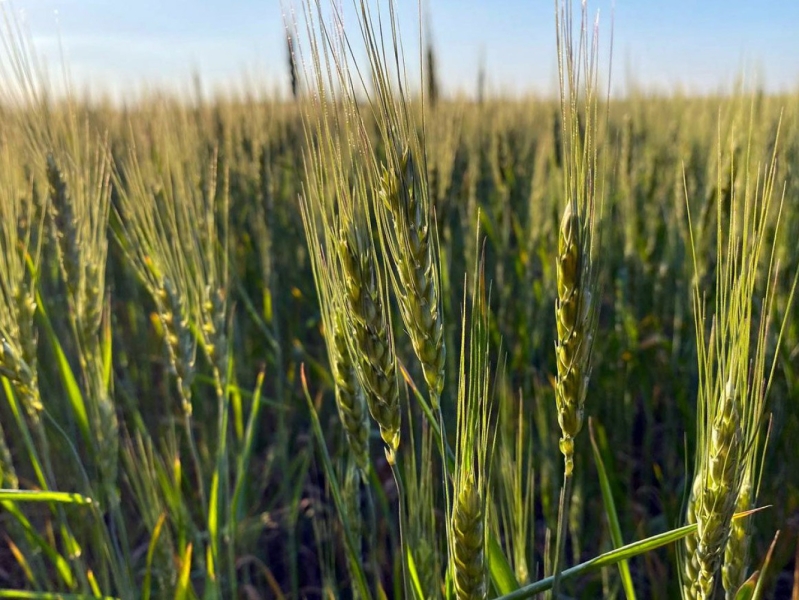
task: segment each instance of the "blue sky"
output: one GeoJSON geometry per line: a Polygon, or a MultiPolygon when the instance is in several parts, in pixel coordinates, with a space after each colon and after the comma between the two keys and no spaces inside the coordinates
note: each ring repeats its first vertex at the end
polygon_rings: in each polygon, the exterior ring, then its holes
{"type": "MultiPolygon", "coordinates": [[[[73,81],[79,88],[108,89],[121,96],[149,85],[189,91],[192,72],[199,72],[205,89],[240,87],[249,79],[269,89],[287,89],[284,16],[291,18],[291,0],[13,0],[11,7],[22,15],[39,55],[44,57],[51,73],[58,71],[60,39],[73,81]]],[[[744,72],[747,82],[772,90],[799,89],[799,0],[678,0],[657,2],[644,0],[590,0],[588,9],[600,12],[600,32],[606,57],[612,22],[614,26],[613,81],[615,90],[623,91],[631,80],[647,89],[666,90],[678,85],[688,92],[708,92],[730,88],[737,76],[744,72]]],[[[442,84],[448,92],[474,93],[479,61],[484,61],[490,90],[516,94],[552,91],[555,82],[554,3],[550,0],[425,0],[424,9],[434,36],[442,84]]],[[[412,52],[417,0],[398,0],[410,42],[405,50],[412,52]]],[[[339,0],[348,6],[353,0],[339,0]]]]}

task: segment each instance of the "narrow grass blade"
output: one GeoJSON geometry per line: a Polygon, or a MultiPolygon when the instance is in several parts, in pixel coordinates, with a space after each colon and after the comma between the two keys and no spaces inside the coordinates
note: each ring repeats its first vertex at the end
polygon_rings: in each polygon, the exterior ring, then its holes
{"type": "Polygon", "coordinates": [[[409,547],[406,550],[406,557],[408,569],[410,584],[412,590],[415,598],[419,600],[424,600],[425,596],[412,553],[409,547]]]}
{"type": "Polygon", "coordinates": [[[207,521],[209,542],[206,554],[206,585],[214,587],[218,586],[218,580],[216,570],[216,563],[219,559],[219,512],[219,469],[217,466],[214,471],[211,485],[207,521]]]}
{"type": "Polygon", "coordinates": [[[188,543],[181,561],[181,566],[176,587],[174,596],[175,600],[189,600],[197,597],[191,586],[190,579],[192,560],[192,543],[188,543]]]}
{"type": "Polygon", "coordinates": [[[325,472],[342,525],[348,557],[355,577],[359,592],[364,599],[371,599],[372,595],[368,588],[355,542],[352,537],[351,528],[346,517],[346,508],[330,457],[328,452],[320,422],[308,388],[304,365],[301,365],[301,377],[302,385],[311,418],[311,425],[319,446],[325,472]]]}
{"type": "Polygon", "coordinates": [[[89,583],[91,589],[94,596],[94,598],[98,598],[103,597],[100,590],[99,585],[94,574],[92,570],[88,570],[87,575],[87,579],[89,583]]]}
{"type": "Polygon", "coordinates": [[[75,493],[46,491],[38,491],[7,489],[0,489],[0,501],[27,502],[45,502],[65,504],[87,505],[92,503],[92,499],[75,493]]]}
{"type": "MultiPolygon", "coordinates": [[[[230,405],[232,409],[234,417],[233,417],[235,437],[237,443],[241,442],[244,436],[244,412],[242,400],[242,396],[239,390],[238,386],[229,386],[228,384],[226,393],[230,400],[230,405]]],[[[231,381],[235,375],[235,370],[233,366],[233,353],[232,348],[228,351],[229,360],[228,363],[228,373],[225,381],[231,381]]]]}
{"type": "Polygon", "coordinates": [[[75,584],[75,577],[71,569],[69,562],[43,537],[39,534],[27,518],[21,512],[15,504],[10,502],[5,501],[0,504],[8,513],[12,515],[21,526],[25,532],[26,537],[32,542],[35,547],[38,547],[53,565],[58,576],[67,587],[72,588],[75,584]]]}
{"type": "Polygon", "coordinates": [[[54,352],[59,374],[63,384],[80,432],[89,448],[93,447],[93,440],[88,419],[86,407],[82,393],[62,346],[57,336],[44,306],[43,300],[37,291],[36,298],[38,310],[43,322],[46,334],[54,352]]]}
{"type": "Polygon", "coordinates": [[[150,600],[151,591],[152,565],[156,546],[163,526],[166,519],[166,513],[162,513],[155,525],[148,547],[146,558],[145,573],[142,588],[142,600],[150,600]]]}
{"type": "Polygon", "coordinates": [[[259,374],[256,381],[255,390],[252,396],[250,412],[244,436],[244,443],[238,457],[237,471],[231,505],[232,517],[234,525],[241,517],[243,512],[242,505],[242,496],[255,436],[255,426],[258,421],[262,402],[261,392],[265,375],[263,369],[259,374]]]}
{"type": "Polygon", "coordinates": [[[760,577],[760,571],[755,571],[741,586],[737,591],[735,596],[735,600],[753,600],[756,588],[760,577]]]}
{"type": "Polygon", "coordinates": [[[22,436],[23,442],[40,487],[47,488],[47,482],[41,461],[28,426],[12,386],[8,379],[4,377],[0,377],[8,401],[9,407],[12,413],[19,432],[22,436]]]}
{"type": "MultiPolygon", "coordinates": [[[[590,560],[574,566],[561,572],[559,580],[564,581],[590,572],[643,554],[682,539],[696,531],[697,525],[691,524],[643,539],[602,554],[590,560]]],[[[498,600],[515,600],[532,597],[537,594],[551,589],[555,578],[551,576],[520,588],[516,591],[499,597],[498,600]]],[[[769,507],[765,506],[734,514],[733,519],[745,518],[769,507]]]]}
{"type": "Polygon", "coordinates": [[[765,576],[771,561],[780,533],[780,531],[777,531],[772,542],[759,572],[759,575],[752,596],[752,600],[759,600],[763,597],[765,576]]]}
{"type": "Polygon", "coordinates": [[[32,568],[24,553],[19,548],[8,536],[5,536],[5,540],[12,554],[25,575],[26,579],[30,582],[33,587],[43,587],[38,584],[32,568]]]}
{"type": "MultiPolygon", "coordinates": [[[[590,560],[560,572],[560,580],[564,581],[619,562],[650,551],[679,540],[696,531],[696,524],[692,524],[644,539],[600,555],[590,560]]],[[[551,589],[555,578],[551,576],[523,587],[512,593],[501,596],[498,600],[514,600],[533,597],[534,595],[551,589]]]]}
{"type": "Polygon", "coordinates": [[[109,305],[105,306],[102,324],[101,337],[102,373],[104,386],[106,390],[110,390],[113,365],[113,341],[109,305]]]}
{"type": "Polygon", "coordinates": [[[488,540],[488,561],[491,580],[496,589],[499,594],[510,594],[519,590],[520,586],[506,557],[496,537],[491,533],[488,540]]]}
{"type": "MultiPolygon", "coordinates": [[[[615,549],[624,545],[617,512],[613,496],[611,483],[603,462],[602,455],[596,440],[593,419],[589,419],[589,434],[600,482],[600,486],[612,541],[615,549]]],[[[623,587],[628,600],[635,600],[636,597],[628,562],[622,559],[618,565],[623,587]]],[[[603,449],[608,449],[603,427],[597,424],[597,428],[603,449]]]]}
{"type": "Polygon", "coordinates": [[[40,592],[20,590],[10,590],[0,590],[0,598],[4,599],[27,600],[90,600],[118,600],[120,599],[110,596],[100,596],[90,597],[84,594],[66,594],[54,592],[40,592]]]}

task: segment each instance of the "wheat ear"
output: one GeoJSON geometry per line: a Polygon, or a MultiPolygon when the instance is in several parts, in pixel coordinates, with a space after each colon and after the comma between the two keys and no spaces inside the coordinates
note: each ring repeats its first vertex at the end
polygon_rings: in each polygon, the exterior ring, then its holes
{"type": "MultiPolygon", "coordinates": [[[[758,282],[763,272],[761,261],[763,247],[772,223],[770,206],[776,177],[776,142],[771,164],[753,178],[748,163],[744,163],[743,193],[739,192],[735,183],[736,164],[730,167],[730,196],[728,200],[717,199],[715,298],[710,330],[706,336],[704,293],[700,288],[696,248],[691,229],[691,246],[694,263],[694,311],[698,353],[700,387],[697,402],[697,443],[694,479],[686,519],[697,524],[697,532],[687,537],[684,544],[682,590],[686,598],[711,598],[719,584],[718,572],[724,560],[727,564],[722,581],[729,597],[734,595],[746,566],[746,528],[731,521],[736,507],[749,507],[752,500],[753,467],[761,451],[760,432],[763,424],[766,398],[774,371],[774,361],[767,376],[766,358],[776,278],[774,248],[765,270],[765,293],[758,321],[755,310],[758,282]],[[729,202],[729,216],[724,215],[723,204],[729,202]]],[[[773,227],[779,229],[779,216],[773,227]]]]}
{"type": "Polygon", "coordinates": [[[486,556],[488,521],[488,487],[494,443],[494,431],[492,401],[490,391],[489,330],[489,318],[485,294],[483,263],[479,261],[472,295],[471,320],[468,329],[464,315],[458,397],[458,420],[453,502],[450,532],[450,557],[456,593],[459,600],[482,600],[488,593],[488,580],[486,556]],[[468,352],[466,345],[467,332],[469,336],[468,352]]]}
{"type": "Polygon", "coordinates": [[[381,219],[383,236],[396,273],[392,271],[394,288],[403,321],[410,337],[415,353],[421,364],[434,409],[438,408],[439,399],[443,389],[446,355],[440,297],[440,286],[437,237],[430,216],[426,176],[421,172],[410,146],[396,151],[396,159],[383,169],[379,196],[390,217],[378,208],[381,219]]]}
{"type": "Polygon", "coordinates": [[[369,411],[363,389],[359,382],[347,338],[349,333],[346,309],[344,305],[343,284],[336,285],[337,266],[334,241],[331,237],[329,228],[320,233],[318,226],[323,206],[322,200],[327,194],[323,181],[318,179],[320,172],[309,168],[306,194],[301,201],[301,210],[321,312],[323,331],[335,387],[335,396],[338,413],[355,463],[364,476],[369,465],[369,438],[370,434],[369,411]],[[333,263],[328,259],[329,253],[333,254],[333,263]]]}
{"type": "Polygon", "coordinates": [[[365,226],[351,223],[340,229],[338,241],[338,255],[341,266],[350,334],[347,339],[358,379],[365,391],[369,410],[379,427],[382,438],[390,450],[395,451],[400,447],[400,406],[393,337],[387,307],[382,276],[380,272],[373,243],[365,226]]]}
{"type": "Polygon", "coordinates": [[[574,438],[583,426],[586,386],[590,373],[590,352],[592,344],[592,334],[590,327],[591,293],[586,287],[581,229],[582,224],[574,203],[569,202],[563,215],[559,232],[557,263],[557,285],[556,314],[557,336],[556,346],[557,368],[556,396],[558,419],[562,434],[560,448],[565,458],[565,473],[571,475],[573,468],[574,438]]]}

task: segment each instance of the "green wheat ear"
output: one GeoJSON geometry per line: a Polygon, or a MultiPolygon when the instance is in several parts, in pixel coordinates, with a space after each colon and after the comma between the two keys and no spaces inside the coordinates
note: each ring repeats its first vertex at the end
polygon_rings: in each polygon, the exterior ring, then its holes
{"type": "MultiPolygon", "coordinates": [[[[556,2],[556,27],[560,88],[561,150],[563,158],[563,194],[565,205],[558,233],[558,250],[556,259],[557,295],[555,310],[557,331],[556,348],[557,368],[556,401],[561,434],[560,449],[564,456],[565,474],[568,478],[573,472],[574,439],[583,426],[586,388],[591,373],[591,356],[597,320],[597,282],[598,268],[595,264],[597,205],[602,199],[599,165],[600,152],[599,137],[598,54],[597,25],[592,38],[582,33],[576,44],[573,38],[573,16],[570,2],[556,2]]],[[[587,6],[583,3],[581,22],[582,30],[588,26],[587,6]]]]}
{"type": "Polygon", "coordinates": [[[368,406],[362,389],[358,381],[355,369],[346,340],[346,333],[343,318],[340,314],[334,317],[333,348],[334,353],[333,364],[333,370],[336,387],[336,399],[340,418],[343,425],[356,463],[359,469],[365,474],[368,468],[369,460],[369,437],[370,431],[368,406]]]}
{"type": "MultiPolygon", "coordinates": [[[[732,523],[734,511],[751,509],[756,493],[755,475],[762,459],[762,434],[766,402],[776,362],[767,367],[766,353],[770,342],[770,324],[776,284],[775,251],[773,245],[765,270],[762,259],[765,242],[779,228],[784,196],[780,199],[777,220],[773,221],[771,204],[776,177],[776,140],[770,166],[755,171],[744,161],[742,193],[731,182],[729,199],[717,198],[716,258],[713,311],[709,317],[706,313],[705,290],[701,290],[696,249],[691,229],[691,241],[695,278],[693,297],[699,373],[699,386],[697,402],[697,442],[693,483],[686,511],[686,522],[697,524],[697,532],[686,537],[682,550],[682,591],[685,598],[707,599],[713,597],[721,582],[729,599],[734,597],[744,578],[747,557],[745,524],[732,523]],[[765,281],[765,296],[759,300],[759,281],[765,281]],[[729,214],[724,214],[723,205],[729,203],[729,214]]],[[[784,320],[777,341],[779,345],[785,324],[784,320]]],[[[719,189],[723,177],[719,168],[719,189]]]]}
{"type": "Polygon", "coordinates": [[[453,552],[455,589],[458,600],[482,600],[487,595],[487,583],[485,557],[485,526],[484,501],[480,491],[475,484],[474,477],[470,475],[462,484],[457,497],[453,513],[453,531],[454,543],[453,552]]]}
{"type": "Polygon", "coordinates": [[[398,163],[383,168],[379,196],[390,217],[378,209],[383,227],[381,231],[396,271],[393,283],[402,318],[412,342],[415,353],[421,364],[434,408],[436,410],[443,389],[446,355],[440,297],[440,286],[437,238],[431,222],[426,178],[421,172],[410,146],[401,151],[397,150],[398,163]]]}
{"type": "Polygon", "coordinates": [[[486,301],[483,265],[481,260],[477,267],[472,295],[471,317],[467,328],[465,310],[464,315],[458,397],[456,458],[455,462],[452,511],[450,533],[450,556],[453,579],[458,600],[482,600],[488,594],[488,569],[487,560],[488,520],[491,468],[495,435],[489,350],[489,312],[486,301]]]}
{"type": "Polygon", "coordinates": [[[396,452],[400,443],[400,408],[397,369],[390,318],[388,314],[384,289],[374,247],[364,231],[364,226],[351,225],[340,231],[337,245],[343,280],[350,333],[348,342],[358,378],[365,391],[370,412],[380,428],[381,436],[390,450],[396,452]]]}
{"type": "Polygon", "coordinates": [[[590,372],[590,353],[592,344],[591,317],[591,293],[587,288],[583,266],[585,259],[583,255],[584,249],[581,243],[581,220],[573,203],[569,201],[563,215],[559,232],[557,263],[557,288],[556,313],[557,339],[556,343],[557,371],[556,397],[559,423],[562,433],[560,448],[566,460],[566,472],[569,476],[573,470],[573,440],[583,426],[586,386],[590,372]]]}
{"type": "Polygon", "coordinates": [[[306,187],[307,194],[301,201],[301,209],[320,306],[325,340],[335,386],[335,397],[338,412],[353,458],[364,477],[369,466],[369,439],[370,433],[369,412],[364,391],[359,382],[347,337],[350,333],[347,311],[343,303],[343,285],[337,276],[337,262],[330,263],[328,252],[332,251],[330,229],[319,231],[318,223],[321,207],[320,200],[326,193],[323,181],[316,180],[312,172],[306,187]]]}

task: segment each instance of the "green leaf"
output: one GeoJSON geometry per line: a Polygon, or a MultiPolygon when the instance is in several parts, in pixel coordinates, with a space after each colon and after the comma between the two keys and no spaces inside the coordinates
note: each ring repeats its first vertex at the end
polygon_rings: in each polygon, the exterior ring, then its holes
{"type": "Polygon", "coordinates": [[[111,325],[110,312],[107,302],[104,308],[101,335],[102,376],[103,382],[106,390],[110,391],[111,387],[111,382],[113,363],[113,343],[111,325]]]}
{"type": "Polygon", "coordinates": [[[425,596],[414,560],[410,547],[406,547],[406,557],[411,587],[414,593],[414,597],[420,600],[424,600],[425,596]]]}
{"type": "MultiPolygon", "coordinates": [[[[679,540],[696,531],[696,523],[679,528],[638,541],[600,555],[590,560],[560,572],[560,580],[564,581],[619,562],[634,557],[679,540]]],[[[515,600],[532,597],[551,588],[554,582],[554,577],[549,577],[522,587],[512,593],[501,596],[498,600],[515,600]]]]}
{"type": "Polygon", "coordinates": [[[346,549],[348,557],[360,593],[364,599],[371,599],[372,595],[368,588],[358,552],[346,514],[346,507],[327,448],[319,418],[309,392],[303,363],[301,367],[301,377],[302,385],[310,413],[312,428],[318,444],[327,480],[330,487],[339,516],[342,523],[346,549]]]}
{"type": "Polygon", "coordinates": [[[738,590],[735,595],[735,600],[753,600],[757,585],[759,581],[759,571],[755,571],[738,590]]]}
{"type": "Polygon", "coordinates": [[[494,535],[490,533],[488,541],[488,557],[489,571],[491,579],[499,594],[510,594],[520,589],[519,583],[516,579],[512,569],[499,543],[494,535]]]}
{"type": "Polygon", "coordinates": [[[166,519],[166,513],[162,513],[155,525],[148,547],[146,558],[145,574],[142,587],[142,600],[150,600],[151,588],[152,564],[157,542],[160,537],[161,530],[166,519]]]}
{"type": "Polygon", "coordinates": [[[178,580],[174,596],[175,600],[188,600],[196,597],[190,582],[190,578],[192,559],[192,544],[188,543],[182,559],[178,580]]]}
{"type": "Polygon", "coordinates": [[[94,448],[93,438],[91,432],[84,400],[75,376],[45,309],[43,300],[37,290],[36,297],[37,305],[43,321],[47,337],[54,351],[59,374],[64,386],[81,434],[89,448],[94,448]]]}
{"type": "Polygon", "coordinates": [[[0,489],[0,501],[27,502],[48,502],[66,504],[70,504],[87,505],[92,503],[92,499],[75,493],[44,491],[37,491],[10,489],[0,489]]]}
{"type": "Polygon", "coordinates": [[[114,600],[119,600],[118,598],[107,596],[100,596],[94,597],[83,594],[66,594],[54,592],[41,592],[18,590],[0,590],[0,598],[22,600],[114,600]]]}
{"type": "MultiPolygon", "coordinates": [[[[257,378],[254,392],[253,393],[251,406],[245,433],[243,446],[238,457],[236,478],[231,505],[232,517],[234,525],[241,517],[243,512],[242,503],[242,496],[244,488],[244,484],[249,466],[249,462],[252,452],[255,436],[255,426],[258,420],[262,403],[261,391],[265,375],[262,369],[257,378]]],[[[231,530],[235,531],[235,527],[231,530]]]]}
{"type": "Polygon", "coordinates": [[[8,379],[4,377],[0,377],[8,401],[9,407],[14,417],[18,432],[22,435],[23,441],[40,487],[47,488],[47,483],[42,464],[37,451],[27,423],[15,394],[13,387],[8,379]]]}
{"type": "Polygon", "coordinates": [[[756,584],[752,596],[752,600],[759,600],[763,597],[765,574],[770,564],[780,533],[780,531],[777,531],[767,553],[756,580],[756,584]]]}
{"type": "MultiPolygon", "coordinates": [[[[624,544],[616,508],[613,496],[611,483],[603,462],[602,455],[595,438],[594,419],[589,419],[589,434],[600,482],[601,491],[605,510],[608,521],[612,541],[615,548],[621,548],[624,544]]],[[[619,563],[619,570],[625,594],[628,600],[635,600],[636,597],[628,562],[622,559],[619,563]]],[[[602,426],[597,423],[598,436],[605,451],[607,450],[607,440],[602,426]]]]}
{"type": "Polygon", "coordinates": [[[54,566],[56,571],[61,579],[67,587],[73,587],[75,584],[75,577],[72,572],[69,562],[43,537],[39,534],[30,522],[14,503],[5,501],[0,504],[7,512],[13,516],[23,529],[27,538],[33,542],[51,562],[54,566]]]}

